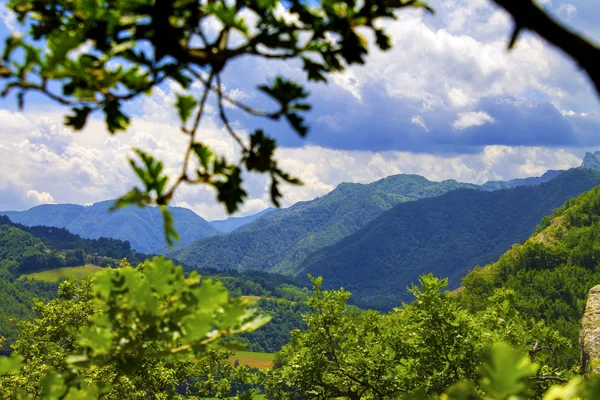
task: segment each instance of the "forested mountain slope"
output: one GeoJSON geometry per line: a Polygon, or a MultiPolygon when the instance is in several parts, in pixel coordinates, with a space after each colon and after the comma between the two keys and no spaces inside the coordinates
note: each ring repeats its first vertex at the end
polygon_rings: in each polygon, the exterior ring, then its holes
{"type": "Polygon", "coordinates": [[[385,309],[400,305],[406,299],[406,287],[417,282],[419,275],[431,272],[442,277],[450,277],[451,286],[456,286],[468,268],[494,260],[515,243],[519,243],[531,234],[540,220],[566,201],[600,184],[600,170],[577,168],[568,171],[542,185],[488,192],[476,190],[457,190],[438,197],[399,205],[384,213],[363,229],[333,245],[323,249],[307,258],[298,271],[298,276],[323,276],[326,286],[336,288],[342,286],[351,291],[356,304],[365,307],[385,309]]]}
{"type": "MultiPolygon", "coordinates": [[[[71,232],[86,238],[95,238],[106,237],[129,241],[132,247],[139,252],[150,254],[166,247],[162,225],[162,217],[158,209],[151,207],[142,208],[134,207],[129,207],[110,212],[109,209],[114,201],[104,201],[88,206],[82,206],[66,204],[62,205],[43,205],[21,212],[0,212],[8,217],[14,222],[29,226],[39,225],[66,228],[71,232]]],[[[170,209],[175,219],[175,226],[179,233],[182,240],[176,245],[184,245],[200,238],[220,233],[205,220],[190,210],[173,206],[170,209]]]]}
{"type": "Polygon", "coordinates": [[[566,202],[564,206],[554,212],[552,216],[544,218],[534,235],[522,244],[514,246],[503,255],[496,262],[480,268],[476,268],[463,279],[461,288],[457,293],[457,297],[461,304],[472,311],[482,310],[488,299],[497,289],[512,290],[516,309],[527,317],[545,321],[562,335],[569,338],[574,346],[569,350],[571,359],[576,362],[579,356],[579,323],[583,313],[588,292],[594,286],[600,283],[600,188],[595,188],[590,191],[566,202]]]}
{"type": "Polygon", "coordinates": [[[222,269],[261,269],[292,274],[308,255],[353,233],[365,226],[383,212],[400,203],[423,198],[437,196],[455,189],[476,186],[451,180],[440,182],[432,182],[421,176],[415,175],[395,175],[370,184],[343,183],[327,195],[312,201],[298,203],[287,209],[276,210],[228,235],[222,235],[200,240],[188,246],[173,251],[168,254],[188,265],[199,267],[212,267],[222,269]]]}

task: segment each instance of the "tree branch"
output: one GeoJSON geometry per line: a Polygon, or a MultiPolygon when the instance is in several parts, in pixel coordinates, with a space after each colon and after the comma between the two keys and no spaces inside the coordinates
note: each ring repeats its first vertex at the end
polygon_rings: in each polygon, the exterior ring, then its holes
{"type": "Polygon", "coordinates": [[[590,42],[581,36],[562,26],[531,0],[492,0],[497,4],[505,9],[512,17],[516,26],[515,33],[522,29],[528,29],[536,33],[549,42],[563,51],[578,63],[581,68],[585,71],[592,81],[600,97],[600,48],[590,42]]]}

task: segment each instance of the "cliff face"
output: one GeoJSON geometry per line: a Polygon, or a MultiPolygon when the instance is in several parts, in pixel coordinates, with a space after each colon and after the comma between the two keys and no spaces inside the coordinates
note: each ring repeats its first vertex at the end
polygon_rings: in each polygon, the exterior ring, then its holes
{"type": "Polygon", "coordinates": [[[588,297],[583,318],[581,322],[580,337],[581,359],[581,367],[583,372],[587,374],[591,373],[600,374],[600,285],[597,285],[589,291],[588,297]]]}

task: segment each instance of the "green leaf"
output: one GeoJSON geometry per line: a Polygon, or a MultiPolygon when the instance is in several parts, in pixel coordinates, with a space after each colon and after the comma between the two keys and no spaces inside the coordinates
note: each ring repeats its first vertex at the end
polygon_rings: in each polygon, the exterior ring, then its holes
{"type": "Polygon", "coordinates": [[[106,116],[106,120],[107,128],[110,133],[115,133],[120,130],[126,130],[130,123],[130,119],[120,110],[120,103],[117,101],[110,101],[105,104],[103,110],[106,116]]]}
{"type": "Polygon", "coordinates": [[[74,115],[66,117],[66,126],[72,126],[76,130],[81,130],[84,126],[86,122],[88,116],[91,111],[90,107],[85,106],[81,108],[73,108],[74,115]]]}
{"type": "Polygon", "coordinates": [[[213,158],[214,154],[212,150],[207,146],[203,144],[199,143],[195,143],[192,148],[194,152],[198,158],[200,163],[204,168],[205,172],[209,172],[210,163],[213,158]]]}
{"type": "Polygon", "coordinates": [[[483,375],[482,382],[482,386],[487,393],[495,398],[504,399],[509,397],[518,395],[525,391],[528,387],[527,380],[531,377],[535,375],[538,369],[538,365],[531,362],[529,358],[520,354],[512,349],[510,345],[501,342],[494,345],[491,350],[487,361],[482,368],[483,375]]]}
{"type": "Polygon", "coordinates": [[[180,119],[184,125],[189,118],[193,109],[197,106],[197,102],[192,96],[184,95],[179,95],[178,93],[177,98],[176,107],[177,107],[180,119]]]}
{"type": "Polygon", "coordinates": [[[137,188],[134,188],[123,196],[117,199],[113,205],[108,209],[111,211],[117,210],[116,209],[132,205],[136,205],[139,207],[145,207],[151,203],[151,198],[149,194],[141,191],[137,188]]]}
{"type": "Polygon", "coordinates": [[[246,158],[246,168],[250,171],[255,170],[259,172],[265,172],[271,170],[275,164],[273,158],[276,145],[275,140],[266,136],[262,130],[257,130],[252,134],[250,136],[250,151],[246,158]]]}

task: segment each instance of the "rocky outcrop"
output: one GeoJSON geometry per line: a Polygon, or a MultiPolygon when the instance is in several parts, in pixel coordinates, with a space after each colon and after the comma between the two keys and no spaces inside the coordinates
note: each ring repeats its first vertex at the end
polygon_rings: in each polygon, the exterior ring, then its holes
{"type": "Polygon", "coordinates": [[[581,322],[580,337],[581,359],[581,364],[582,372],[587,373],[600,374],[600,284],[590,289],[586,305],[584,315],[581,322]]]}
{"type": "Polygon", "coordinates": [[[600,151],[596,151],[595,153],[587,152],[585,155],[581,166],[585,168],[600,169],[600,151]]]}

